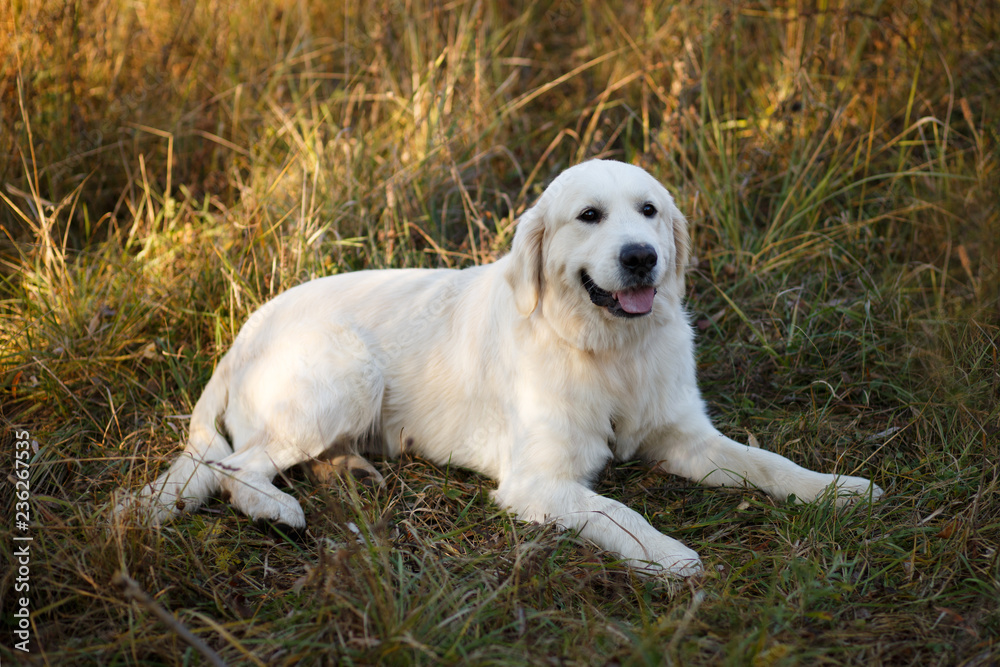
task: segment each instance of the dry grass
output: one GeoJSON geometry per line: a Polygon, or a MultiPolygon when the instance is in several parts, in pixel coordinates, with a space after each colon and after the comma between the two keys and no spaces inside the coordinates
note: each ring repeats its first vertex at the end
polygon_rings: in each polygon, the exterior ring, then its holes
{"type": "MultiPolygon", "coordinates": [[[[317,2],[179,2],[158,6],[114,0],[16,1],[1,8],[0,73],[0,406],[6,518],[0,528],[2,562],[14,562],[14,434],[31,433],[32,654],[15,653],[9,630],[0,641],[2,659],[41,664],[198,664],[207,660],[175,630],[111,582],[121,571],[229,664],[842,664],[989,665],[1000,655],[1000,365],[1000,220],[997,207],[1000,10],[992,2],[775,4],[705,2],[617,6],[559,0],[512,9],[499,2],[388,3],[357,9],[317,2]],[[220,502],[155,532],[104,530],[111,491],[139,485],[170,459],[182,441],[189,413],[217,360],[249,313],[274,294],[311,277],[368,266],[469,266],[505,252],[516,216],[561,168],[595,155],[636,162],[663,179],[693,222],[696,259],[689,278],[689,305],[698,328],[702,386],[722,429],[821,470],[862,471],[889,491],[876,507],[780,506],[753,492],[700,489],[629,464],[610,471],[598,485],[704,555],[709,572],[702,580],[673,584],[642,580],[574,536],[514,522],[488,500],[489,480],[411,460],[380,462],[386,489],[318,488],[293,470],[287,481],[307,512],[310,536],[298,544],[262,534],[220,502]]],[[[0,573],[3,624],[14,629],[15,571],[0,573]]]]}

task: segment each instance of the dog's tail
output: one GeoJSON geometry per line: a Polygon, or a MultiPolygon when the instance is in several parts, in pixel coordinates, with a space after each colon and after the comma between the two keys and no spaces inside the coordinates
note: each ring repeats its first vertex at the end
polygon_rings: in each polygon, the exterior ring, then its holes
{"type": "Polygon", "coordinates": [[[133,495],[127,497],[117,504],[115,513],[119,515],[133,510],[157,524],[176,515],[181,511],[194,509],[219,488],[218,474],[210,464],[219,461],[232,453],[232,446],[219,431],[218,423],[227,408],[231,370],[227,354],[217,367],[196,404],[191,418],[188,442],[184,450],[165,473],[133,495]]]}

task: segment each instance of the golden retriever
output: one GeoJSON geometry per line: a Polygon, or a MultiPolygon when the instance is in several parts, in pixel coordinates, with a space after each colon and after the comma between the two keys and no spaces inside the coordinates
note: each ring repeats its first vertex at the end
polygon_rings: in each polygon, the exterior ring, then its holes
{"type": "Polygon", "coordinates": [[[697,386],[693,334],[681,300],[689,242],[686,222],[667,190],[641,167],[595,160],[572,167],[557,177],[519,221],[511,252],[495,263],[462,270],[388,270],[356,272],[317,279],[288,290],[251,315],[207,385],[193,412],[187,447],[168,471],[118,508],[135,507],[158,522],[222,489],[237,508],[251,517],[303,528],[306,518],[297,500],[271,484],[277,473],[294,465],[321,459],[381,478],[361,454],[398,455],[404,448],[434,462],[462,466],[496,479],[495,501],[524,521],[557,522],[645,571],[684,577],[701,571],[699,554],[651,526],[641,514],[590,489],[607,462],[640,457],[671,473],[710,485],[752,485],[780,499],[814,500],[829,491],[842,503],[852,497],[876,498],[883,492],[865,478],[811,472],[779,455],[732,441],[712,426],[697,386]]]}

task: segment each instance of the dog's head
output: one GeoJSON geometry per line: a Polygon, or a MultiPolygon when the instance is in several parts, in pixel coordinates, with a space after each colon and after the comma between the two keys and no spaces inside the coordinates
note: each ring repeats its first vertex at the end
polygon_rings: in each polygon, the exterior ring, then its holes
{"type": "Polygon", "coordinates": [[[641,327],[640,321],[666,316],[678,306],[683,290],[683,275],[689,251],[687,224],[668,191],[642,168],[619,162],[595,160],[572,167],[558,176],[519,221],[506,274],[514,293],[515,302],[522,315],[529,316],[537,310],[564,335],[588,348],[599,340],[620,338],[613,331],[641,327]]]}

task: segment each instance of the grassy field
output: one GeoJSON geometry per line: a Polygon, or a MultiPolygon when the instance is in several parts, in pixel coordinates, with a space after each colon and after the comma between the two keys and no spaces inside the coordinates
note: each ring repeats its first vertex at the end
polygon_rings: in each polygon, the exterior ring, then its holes
{"type": "Polygon", "coordinates": [[[0,381],[2,519],[0,523],[0,663],[51,665],[210,664],[212,654],[229,664],[854,665],[995,665],[1000,657],[1000,270],[1000,169],[1000,6],[990,0],[783,3],[707,0],[685,3],[532,2],[514,10],[495,0],[380,2],[361,10],[312,0],[236,1],[15,0],[0,7],[0,381]],[[684,583],[642,579],[574,535],[516,522],[489,501],[490,479],[416,460],[378,461],[386,488],[320,488],[296,470],[285,480],[306,511],[310,533],[298,544],[265,534],[218,500],[158,530],[107,531],[111,492],[140,486],[176,455],[201,388],[248,314],[273,295],[313,277],[368,267],[465,267],[503,255],[518,215],[562,168],[597,155],[640,164],[663,181],[692,222],[695,254],[688,278],[688,305],[696,326],[702,389],[720,428],[812,468],[870,476],[888,492],[875,506],[784,505],[751,490],[708,490],[628,464],[609,470],[598,485],[704,555],[707,575],[684,583]],[[30,451],[30,528],[17,529],[16,452],[30,451]],[[16,651],[19,597],[30,597],[30,654],[16,651]],[[11,565],[23,544],[31,544],[27,576],[11,565]],[[205,643],[200,651],[181,639],[185,629],[205,643]]]}

